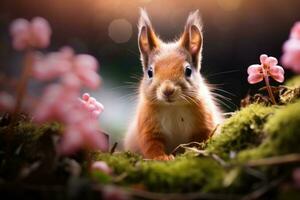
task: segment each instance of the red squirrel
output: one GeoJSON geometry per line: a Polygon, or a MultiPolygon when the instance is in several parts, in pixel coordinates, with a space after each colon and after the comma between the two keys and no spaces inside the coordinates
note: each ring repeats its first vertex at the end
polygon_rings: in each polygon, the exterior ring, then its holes
{"type": "Polygon", "coordinates": [[[194,141],[201,142],[208,139],[222,120],[221,112],[214,100],[204,79],[200,73],[203,41],[202,27],[198,10],[189,14],[183,33],[179,39],[174,42],[168,43],[163,42],[156,34],[153,28],[150,20],[145,10],[141,10],[141,14],[138,26],[139,31],[138,38],[138,42],[144,74],[140,83],[138,101],[135,115],[126,134],[124,144],[125,149],[131,151],[141,153],[145,158],[159,160],[170,160],[174,158],[170,153],[180,144],[194,141]]]}

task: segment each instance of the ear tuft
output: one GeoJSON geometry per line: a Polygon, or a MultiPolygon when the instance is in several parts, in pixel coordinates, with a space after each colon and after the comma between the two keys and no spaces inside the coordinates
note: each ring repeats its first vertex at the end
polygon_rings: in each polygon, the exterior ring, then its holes
{"type": "Polygon", "coordinates": [[[138,39],[139,51],[140,49],[142,63],[145,69],[148,65],[149,56],[153,50],[159,48],[160,44],[160,40],[156,35],[153,28],[150,20],[148,16],[146,11],[143,9],[140,10],[140,15],[141,15],[138,23],[138,27],[139,31],[138,39]]]}
{"type": "Polygon", "coordinates": [[[141,8],[140,11],[140,16],[139,20],[138,25],[139,30],[143,29],[141,28],[145,26],[146,27],[152,27],[152,25],[149,17],[145,9],[141,8]]]}
{"type": "Polygon", "coordinates": [[[201,57],[203,39],[202,36],[202,24],[198,9],[195,11],[190,13],[187,20],[184,31],[179,41],[180,45],[187,50],[190,54],[192,58],[192,61],[194,65],[198,70],[200,69],[201,57]]]}
{"type": "Polygon", "coordinates": [[[199,12],[199,10],[195,10],[197,11],[191,12],[190,13],[187,20],[185,27],[185,29],[192,27],[193,25],[197,27],[201,32],[202,30],[202,22],[199,12]]]}

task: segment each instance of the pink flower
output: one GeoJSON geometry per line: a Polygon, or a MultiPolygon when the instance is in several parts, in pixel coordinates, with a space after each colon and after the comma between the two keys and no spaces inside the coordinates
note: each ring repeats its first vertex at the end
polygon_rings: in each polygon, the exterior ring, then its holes
{"type": "Polygon", "coordinates": [[[104,172],[106,174],[110,174],[112,173],[112,169],[108,166],[106,162],[102,161],[96,161],[92,164],[91,168],[92,170],[97,171],[104,172]]]}
{"type": "Polygon", "coordinates": [[[104,134],[100,132],[95,129],[88,128],[82,123],[86,123],[86,120],[77,125],[73,124],[68,125],[62,137],[62,139],[60,143],[58,148],[58,152],[63,155],[71,155],[82,149],[95,150],[107,151],[108,147],[108,138],[104,134]]]}
{"type": "Polygon", "coordinates": [[[286,41],[283,46],[283,55],[281,59],[282,62],[284,66],[285,67],[290,69],[297,73],[300,73],[300,22],[296,22],[291,31],[289,40],[286,41]]]}
{"type": "Polygon", "coordinates": [[[66,56],[61,52],[53,52],[55,53],[50,53],[45,56],[45,55],[40,54],[36,54],[35,59],[34,65],[32,67],[32,74],[36,79],[41,80],[45,80],[45,81],[53,79],[63,75],[71,70],[72,66],[67,56],[66,56]]]}
{"type": "Polygon", "coordinates": [[[274,79],[279,82],[283,82],[284,80],[284,71],[282,67],[278,65],[277,66],[278,62],[277,59],[273,57],[269,57],[265,54],[263,54],[260,56],[260,60],[261,64],[256,64],[249,66],[247,71],[249,76],[248,77],[248,81],[250,84],[254,84],[259,82],[263,80],[266,77],[270,76],[274,79]]]}
{"type": "Polygon", "coordinates": [[[31,24],[31,36],[32,36],[31,40],[32,46],[40,48],[44,48],[48,46],[50,43],[51,29],[49,24],[48,21],[43,18],[39,17],[36,17],[32,19],[31,24]]]}
{"type": "Polygon", "coordinates": [[[66,117],[72,108],[75,102],[77,102],[78,95],[77,91],[69,90],[66,89],[63,85],[57,84],[52,84],[45,89],[41,99],[40,100],[33,114],[34,118],[35,121],[41,123],[49,121],[57,120],[62,122],[66,122],[66,117]]]}
{"type": "MultiPolygon", "coordinates": [[[[64,120],[68,127],[65,132],[60,147],[60,153],[66,155],[72,154],[81,149],[99,150],[106,151],[108,148],[108,139],[106,135],[100,131],[99,132],[99,127],[97,118],[91,110],[87,109],[87,105],[94,105],[100,103],[96,101],[92,103],[91,100],[92,96],[88,99],[84,98],[88,101],[82,100],[76,101],[76,102],[66,116],[64,120]]],[[[87,95],[83,95],[84,97],[87,95]]]]}
{"type": "Polygon", "coordinates": [[[15,99],[9,94],[5,92],[1,91],[0,92],[0,112],[7,111],[5,112],[10,112],[14,109],[15,103],[15,99]]]}
{"type": "Polygon", "coordinates": [[[92,97],[87,93],[86,93],[82,95],[82,99],[79,99],[79,100],[83,105],[91,114],[95,119],[99,118],[99,116],[102,112],[104,108],[104,106],[94,98],[92,97]]]}
{"type": "Polygon", "coordinates": [[[100,79],[97,73],[98,64],[97,60],[93,57],[89,55],[85,54],[78,54],[74,59],[73,64],[74,70],[77,75],[83,84],[84,85],[92,89],[94,89],[98,87],[100,83],[100,79]]]}
{"type": "Polygon", "coordinates": [[[66,86],[71,89],[77,90],[83,85],[92,89],[96,89],[100,84],[100,77],[97,72],[99,65],[96,59],[92,56],[84,54],[75,55],[73,49],[69,47],[64,47],[58,52],[50,53],[45,56],[41,55],[37,55],[32,71],[32,75],[36,78],[40,80],[50,80],[56,78],[60,78],[62,82],[66,86]]]}
{"type": "Polygon", "coordinates": [[[34,48],[44,48],[48,46],[50,42],[51,30],[49,23],[44,18],[38,17],[34,17],[36,18],[33,18],[31,22],[30,22],[25,19],[17,19],[13,21],[10,27],[10,32],[13,39],[13,47],[17,50],[23,50],[27,48],[33,47],[34,48]]]}
{"type": "Polygon", "coordinates": [[[300,40],[300,21],[298,22],[296,22],[292,28],[291,30],[290,37],[292,39],[296,39],[300,40]]]}
{"type": "Polygon", "coordinates": [[[81,149],[99,150],[106,151],[108,148],[108,139],[106,135],[99,131],[99,126],[98,121],[93,112],[102,110],[103,106],[93,98],[83,94],[83,100],[78,100],[78,91],[74,90],[71,90],[64,85],[60,84],[52,84],[46,88],[44,93],[33,115],[35,121],[41,123],[49,121],[58,121],[64,124],[64,133],[58,150],[60,154],[69,155],[74,153],[81,149]],[[93,104],[96,108],[92,110],[86,108],[93,104]]]}

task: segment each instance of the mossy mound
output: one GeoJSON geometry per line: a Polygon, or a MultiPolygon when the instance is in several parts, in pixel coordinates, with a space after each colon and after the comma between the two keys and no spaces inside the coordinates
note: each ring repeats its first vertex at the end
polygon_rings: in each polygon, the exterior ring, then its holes
{"type": "MultiPolygon", "coordinates": [[[[49,170],[52,166],[48,165],[55,159],[56,151],[53,140],[55,136],[58,137],[61,129],[61,126],[57,123],[52,123],[40,125],[37,125],[27,120],[22,120],[17,123],[13,125],[4,125],[0,126],[0,153],[0,158],[1,162],[0,173],[1,178],[12,180],[18,177],[23,176],[22,172],[25,168],[34,164],[34,163],[41,168],[45,167],[44,169],[48,168],[49,170]]],[[[2,123],[3,119],[0,120],[2,123]]]]}
{"type": "Polygon", "coordinates": [[[300,139],[299,129],[300,119],[300,100],[287,106],[276,106],[268,107],[262,104],[253,104],[237,112],[225,121],[221,128],[221,133],[213,137],[204,145],[206,149],[201,149],[199,154],[197,150],[193,153],[189,152],[176,157],[174,161],[166,162],[151,161],[143,160],[140,156],[129,153],[101,154],[96,154],[95,160],[104,160],[113,170],[113,178],[110,183],[130,187],[137,187],[141,189],[156,192],[205,192],[225,193],[233,195],[241,195],[255,191],[271,183],[276,185],[277,189],[272,192],[273,197],[281,194],[283,190],[277,190],[281,182],[284,178],[289,177],[292,170],[295,165],[292,164],[284,167],[275,165],[259,165],[252,169],[249,164],[253,160],[288,154],[300,153],[298,146],[300,139]],[[234,152],[236,156],[229,156],[234,152]]]}
{"type": "MultiPolygon", "coordinates": [[[[150,199],[142,192],[146,192],[163,195],[157,199],[167,199],[169,194],[177,195],[185,193],[194,194],[223,194],[239,197],[255,192],[267,188],[260,196],[254,198],[259,198],[268,191],[266,198],[273,199],[287,191],[293,191],[294,187],[291,177],[292,172],[299,162],[280,163],[281,156],[300,155],[300,131],[300,100],[293,92],[289,92],[292,100],[285,105],[267,106],[269,104],[251,104],[236,112],[221,125],[219,134],[214,136],[198,147],[184,146],[185,153],[177,155],[174,160],[166,162],[161,161],[145,160],[139,155],[128,152],[118,152],[110,153],[92,152],[92,161],[104,160],[112,170],[111,174],[99,171],[90,172],[87,163],[87,152],[81,152],[71,157],[57,156],[56,148],[62,128],[59,124],[55,123],[40,125],[35,125],[29,120],[21,120],[11,125],[8,119],[0,118],[0,181],[10,184],[11,179],[18,184],[26,187],[28,183],[38,185],[58,185],[64,197],[70,195],[68,190],[88,192],[98,195],[103,192],[104,185],[113,185],[125,191],[131,196],[135,196],[135,190],[143,191],[138,195],[144,199],[150,199]],[[275,163],[263,165],[269,159],[273,159],[277,159],[275,163]]],[[[297,87],[291,90],[285,87],[283,91],[296,91],[297,87]]],[[[174,196],[178,199],[184,199],[184,196],[174,196]]],[[[209,197],[213,198],[223,199],[218,196],[209,197]]],[[[197,196],[193,199],[201,198],[197,196]]]]}
{"type": "Polygon", "coordinates": [[[295,76],[285,82],[285,85],[292,88],[300,87],[300,76],[295,76]]]}
{"type": "Polygon", "coordinates": [[[95,156],[95,160],[102,160],[112,167],[115,177],[116,183],[126,186],[141,187],[148,190],[158,192],[179,192],[208,191],[215,191],[220,189],[222,185],[224,170],[216,161],[210,158],[200,158],[193,155],[186,154],[178,157],[175,160],[167,162],[157,161],[150,161],[144,160],[139,156],[126,152],[122,153],[115,153],[114,155],[101,153],[95,156]],[[124,177],[121,179],[117,178],[119,177],[124,177]]]}
{"type": "Polygon", "coordinates": [[[299,132],[300,124],[300,99],[297,102],[281,108],[276,110],[273,116],[268,120],[264,126],[264,131],[267,136],[266,138],[260,146],[254,149],[251,149],[247,151],[241,152],[239,156],[242,160],[255,159],[264,157],[280,155],[290,153],[300,153],[300,147],[299,149],[300,139],[300,130],[299,132]]]}
{"type": "Polygon", "coordinates": [[[215,153],[224,158],[227,159],[229,158],[229,153],[232,152],[236,153],[242,150],[254,147],[259,145],[264,137],[263,127],[267,120],[274,111],[276,109],[273,107],[267,107],[261,104],[253,104],[237,112],[231,117],[227,119],[221,127],[221,130],[219,134],[212,137],[207,143],[206,151],[215,153]]]}

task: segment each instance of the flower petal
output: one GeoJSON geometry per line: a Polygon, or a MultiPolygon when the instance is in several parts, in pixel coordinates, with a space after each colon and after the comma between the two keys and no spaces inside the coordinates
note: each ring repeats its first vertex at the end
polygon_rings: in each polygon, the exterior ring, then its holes
{"type": "Polygon", "coordinates": [[[283,51],[286,52],[299,52],[300,50],[300,40],[296,39],[290,39],[286,41],[283,46],[283,51]]]}
{"type": "Polygon", "coordinates": [[[85,101],[88,101],[90,97],[89,93],[85,93],[82,95],[82,99],[85,101]]]}
{"type": "Polygon", "coordinates": [[[284,77],[283,74],[278,74],[280,73],[272,75],[271,76],[272,78],[278,82],[282,83],[284,81],[284,77]]]}
{"type": "Polygon", "coordinates": [[[263,75],[261,74],[252,74],[254,75],[249,75],[248,77],[248,81],[250,84],[254,84],[259,82],[263,80],[263,75]]]}
{"type": "Polygon", "coordinates": [[[107,164],[106,162],[102,161],[96,161],[92,164],[91,168],[92,170],[99,171],[103,172],[107,174],[111,174],[112,170],[107,164]]]}
{"type": "Polygon", "coordinates": [[[300,22],[296,22],[292,28],[290,35],[291,38],[300,39],[300,22]]]}
{"type": "Polygon", "coordinates": [[[85,70],[88,70],[97,71],[97,69],[99,65],[97,60],[93,56],[86,54],[80,54],[76,56],[74,60],[74,66],[78,72],[79,73],[84,73],[85,70]]]}
{"type": "Polygon", "coordinates": [[[267,63],[269,67],[274,66],[278,64],[278,60],[274,57],[268,57],[266,61],[266,65],[267,63]]]}
{"type": "Polygon", "coordinates": [[[75,74],[71,72],[66,74],[62,77],[62,82],[68,89],[72,89],[76,90],[81,87],[81,82],[78,76],[75,74]]]}
{"type": "Polygon", "coordinates": [[[268,57],[266,54],[262,54],[260,57],[260,62],[263,64],[265,64],[266,60],[268,57]]]}
{"type": "Polygon", "coordinates": [[[84,141],[86,146],[93,150],[97,150],[106,151],[108,150],[109,143],[107,135],[101,132],[88,130],[84,130],[86,131],[83,131],[84,137],[84,141]]]}
{"type": "Polygon", "coordinates": [[[28,47],[29,47],[30,33],[30,23],[25,19],[20,18],[13,21],[10,27],[10,33],[12,37],[13,47],[17,50],[23,50],[28,47]]]}
{"type": "Polygon", "coordinates": [[[283,76],[284,72],[284,71],[282,67],[278,65],[270,67],[269,71],[270,75],[282,74],[283,76]]]}
{"type": "Polygon", "coordinates": [[[31,30],[32,34],[31,38],[32,44],[34,47],[43,48],[47,47],[50,43],[51,29],[49,24],[47,20],[41,17],[36,17],[32,19],[31,24],[31,30]]]}
{"type": "Polygon", "coordinates": [[[258,64],[254,64],[254,65],[249,66],[247,70],[247,72],[250,76],[250,74],[255,74],[262,73],[262,66],[258,64]]]}
{"type": "Polygon", "coordinates": [[[68,127],[65,132],[62,138],[62,140],[59,146],[59,153],[65,155],[70,155],[76,153],[80,148],[81,147],[84,140],[83,136],[80,132],[76,127],[68,127]]]}

